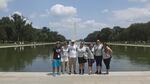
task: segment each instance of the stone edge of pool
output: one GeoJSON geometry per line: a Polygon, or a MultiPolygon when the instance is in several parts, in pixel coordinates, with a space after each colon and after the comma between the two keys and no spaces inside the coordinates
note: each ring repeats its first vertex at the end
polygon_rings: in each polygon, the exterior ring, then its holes
{"type": "Polygon", "coordinates": [[[19,47],[23,47],[30,46],[34,46],[47,45],[51,45],[56,43],[39,43],[37,44],[29,44],[17,45],[4,46],[0,46],[0,48],[6,48],[19,47]]]}
{"type": "MultiPolygon", "coordinates": [[[[30,44],[16,45],[4,46],[0,46],[0,48],[9,48],[16,47],[20,47],[33,46],[46,45],[55,44],[55,42],[51,43],[42,43],[34,44],[30,44]]],[[[122,46],[126,46],[137,47],[150,47],[150,45],[146,45],[134,44],[127,44],[113,43],[107,43],[110,45],[122,46]]]]}
{"type": "MultiPolygon", "coordinates": [[[[150,71],[128,71],[126,72],[109,72],[111,73],[107,75],[105,74],[98,75],[94,74],[90,75],[86,74],[82,75],[76,74],[77,75],[71,74],[72,75],[65,74],[59,75],[62,76],[150,76],[150,71]]],[[[48,76],[52,76],[51,73],[52,72],[0,72],[0,77],[14,77],[12,76],[17,77],[33,77],[31,76],[36,77],[42,77],[46,76],[44,77],[48,76]]]]}

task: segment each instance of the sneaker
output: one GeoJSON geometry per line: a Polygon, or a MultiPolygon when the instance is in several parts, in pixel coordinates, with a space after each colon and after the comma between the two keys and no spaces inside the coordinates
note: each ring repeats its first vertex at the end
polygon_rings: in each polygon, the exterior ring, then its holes
{"type": "Polygon", "coordinates": [[[56,77],[58,75],[55,73],[53,73],[53,77],[56,77]]]}
{"type": "Polygon", "coordinates": [[[106,74],[109,74],[109,70],[106,70],[106,74]]]}
{"type": "Polygon", "coordinates": [[[102,74],[101,70],[99,73],[98,71],[98,74],[102,74]]]}
{"type": "Polygon", "coordinates": [[[87,74],[91,75],[92,73],[92,71],[91,71],[87,74]]]}
{"type": "Polygon", "coordinates": [[[75,74],[77,74],[75,70],[74,73],[75,74]]]}
{"type": "Polygon", "coordinates": [[[65,71],[66,72],[67,72],[66,68],[65,71]]]}
{"type": "Polygon", "coordinates": [[[84,75],[84,70],[82,70],[82,75],[84,75]]]}
{"type": "Polygon", "coordinates": [[[98,71],[96,71],[95,74],[98,74],[98,71]]]}
{"type": "Polygon", "coordinates": [[[71,75],[71,71],[70,70],[69,75],[71,75]]]}
{"type": "Polygon", "coordinates": [[[60,71],[59,73],[58,71],[57,75],[61,75],[60,71]]]}
{"type": "Polygon", "coordinates": [[[81,69],[79,69],[79,74],[81,74],[81,69]]]}
{"type": "Polygon", "coordinates": [[[62,72],[61,70],[61,74],[64,74],[63,70],[62,72]]]}
{"type": "Polygon", "coordinates": [[[109,71],[106,71],[106,74],[109,74],[109,71]]]}

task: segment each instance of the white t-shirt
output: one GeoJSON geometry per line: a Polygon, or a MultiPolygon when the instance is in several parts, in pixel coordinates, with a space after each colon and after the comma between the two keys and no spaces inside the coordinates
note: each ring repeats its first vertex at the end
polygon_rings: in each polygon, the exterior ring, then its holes
{"type": "Polygon", "coordinates": [[[95,56],[102,56],[102,49],[103,45],[101,44],[97,45],[95,45],[94,48],[94,52],[95,56]]]}
{"type": "Polygon", "coordinates": [[[69,51],[68,47],[66,48],[62,47],[62,58],[68,57],[69,53],[67,52],[69,51]]]}
{"type": "Polygon", "coordinates": [[[94,51],[94,48],[91,49],[91,51],[89,47],[87,47],[88,59],[94,59],[94,56],[92,52],[94,51]]]}
{"type": "Polygon", "coordinates": [[[78,53],[78,57],[84,57],[84,56],[86,53],[86,47],[84,45],[82,48],[78,47],[77,49],[78,53]]]}
{"type": "Polygon", "coordinates": [[[74,46],[70,45],[69,48],[69,57],[72,58],[76,58],[77,56],[77,45],[72,45],[74,46]]]}

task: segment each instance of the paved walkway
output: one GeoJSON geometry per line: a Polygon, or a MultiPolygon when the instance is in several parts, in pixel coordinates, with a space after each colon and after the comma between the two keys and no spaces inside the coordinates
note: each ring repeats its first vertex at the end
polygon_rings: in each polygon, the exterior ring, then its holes
{"type": "Polygon", "coordinates": [[[86,75],[88,74],[82,75],[67,75],[67,74],[55,77],[51,76],[48,72],[0,72],[0,84],[150,84],[150,71],[145,71],[143,72],[112,72],[108,75],[86,75]]]}

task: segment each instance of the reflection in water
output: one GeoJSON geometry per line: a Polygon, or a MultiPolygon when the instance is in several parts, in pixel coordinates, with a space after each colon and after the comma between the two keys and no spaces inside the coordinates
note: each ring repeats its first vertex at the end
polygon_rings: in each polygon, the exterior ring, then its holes
{"type": "Polygon", "coordinates": [[[125,47],[125,50],[126,52],[128,47],[127,46],[123,46],[125,47]]]}
{"type": "MultiPolygon", "coordinates": [[[[48,45],[50,46],[38,46],[24,47],[10,48],[0,49],[0,71],[50,71],[51,69],[52,51],[52,45],[48,45]]],[[[135,70],[150,70],[150,48],[136,47],[131,47],[115,46],[111,46],[111,47],[113,50],[113,58],[111,64],[111,70],[114,71],[124,71],[135,70]]],[[[104,67],[103,68],[104,70],[104,67]]]]}
{"type": "Polygon", "coordinates": [[[15,52],[17,49],[17,47],[14,47],[15,52]]]}
{"type": "Polygon", "coordinates": [[[34,46],[31,46],[31,48],[36,48],[36,45],[32,45],[34,46]]]}
{"type": "Polygon", "coordinates": [[[124,50],[121,46],[112,46],[114,53],[113,53],[115,57],[122,59],[124,58],[124,57],[129,59],[132,63],[139,64],[146,64],[150,65],[150,48],[138,47],[129,47],[124,50]]]}
{"type": "Polygon", "coordinates": [[[113,53],[113,57],[114,55],[112,62],[113,60],[112,64],[112,68],[115,68],[112,70],[118,70],[116,71],[123,70],[150,70],[150,48],[136,47],[130,47],[124,48],[121,46],[110,46],[112,47],[114,52],[113,53]],[[114,61],[119,61],[116,63],[114,63],[114,61]],[[119,67],[119,70],[116,69],[119,67]],[[119,64],[118,65],[118,66],[115,65],[119,64]]]}
{"type": "Polygon", "coordinates": [[[49,53],[50,48],[48,46],[46,47],[42,46],[38,46],[37,48],[26,47],[10,48],[4,49],[0,49],[0,71],[22,71],[26,66],[31,65],[33,64],[34,60],[38,58],[39,57],[43,59],[45,59],[49,58],[49,55],[50,51],[49,53]]]}
{"type": "Polygon", "coordinates": [[[23,46],[18,48],[20,48],[20,51],[24,51],[24,47],[23,46]]]}

